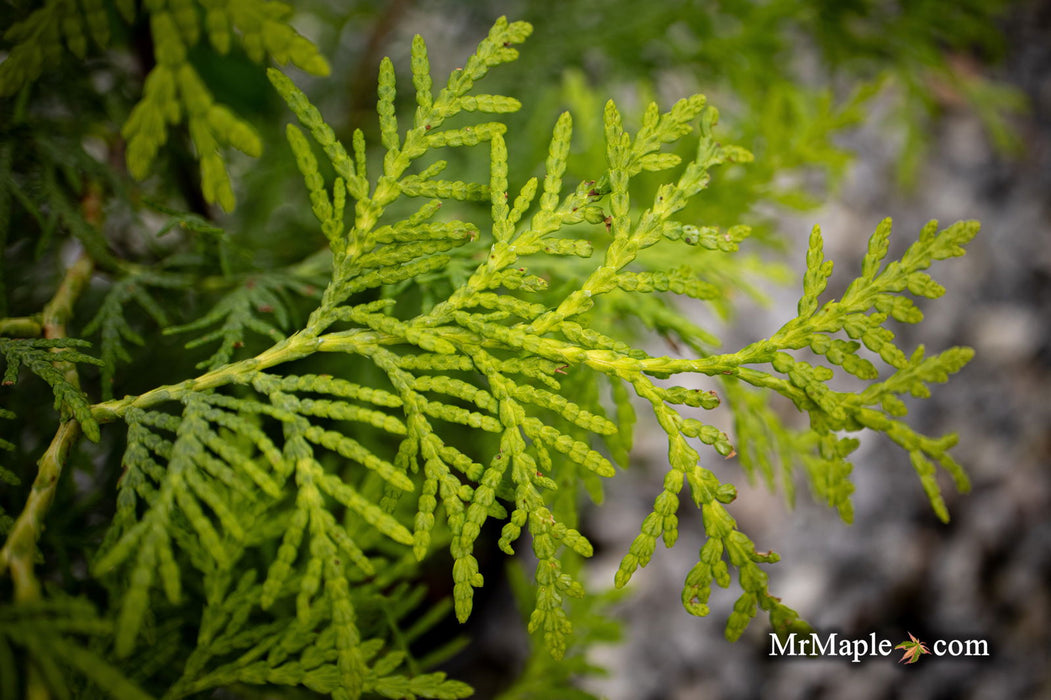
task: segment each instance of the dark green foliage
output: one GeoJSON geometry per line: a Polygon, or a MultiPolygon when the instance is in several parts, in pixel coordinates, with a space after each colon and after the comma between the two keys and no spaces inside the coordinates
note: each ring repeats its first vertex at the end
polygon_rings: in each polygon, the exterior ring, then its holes
{"type": "MultiPolygon", "coordinates": [[[[300,36],[286,23],[293,8],[275,0],[160,0],[143,3],[154,44],[154,65],[146,80],[143,95],[121,130],[128,142],[127,161],[130,174],[139,179],[147,176],[159,150],[169,138],[169,126],[185,122],[200,162],[201,185],[206,200],[231,211],[235,200],[220,148],[232,147],[255,157],[261,153],[261,143],[255,128],[216,101],[187,55],[204,34],[212,50],[227,55],[235,37],[252,61],[261,62],[268,56],[283,64],[292,63],[311,73],[325,75],[330,69],[313,44],[300,36]]],[[[14,44],[9,56],[0,66],[0,96],[10,96],[64,62],[64,48],[83,60],[89,51],[88,35],[97,48],[107,48],[110,38],[110,11],[102,0],[47,0],[44,5],[7,29],[3,38],[14,44]]],[[[123,21],[135,22],[136,3],[123,0],[115,3],[123,21]]]]}
{"type": "Polygon", "coordinates": [[[152,320],[162,327],[170,324],[165,310],[150,293],[149,289],[159,290],[179,288],[187,285],[189,281],[183,277],[152,270],[137,270],[114,282],[110,288],[96,315],[83,330],[85,336],[99,335],[102,365],[101,382],[103,398],[112,398],[112,385],[119,361],[130,362],[132,358],[125,346],[125,341],[141,346],[146,345],[143,337],[126,320],[127,307],[132,301],[150,316],[152,320]]]}
{"type": "MultiPolygon", "coordinates": [[[[726,623],[726,637],[737,639],[760,609],[778,634],[807,627],[768,587],[767,568],[779,555],[759,550],[731,514],[738,491],[710,467],[730,457],[790,496],[799,470],[816,497],[851,519],[853,433],[882,432],[906,451],[939,518],[949,518],[934,475],[938,463],[964,491],[967,477],[948,452],[956,438],[921,435],[903,422],[906,395],[921,398],[971,359],[969,348],[905,353],[887,323],[923,320],[914,298],[936,298],[945,291],[926,271],[934,261],[962,255],[978,224],[928,225],[899,259],[888,259],[889,219],[873,233],[858,276],[836,300],[825,293],[831,271],[817,227],[811,236],[797,314],[769,337],[728,353],[690,311],[703,305],[727,320],[756,277],[778,278],[781,269],[749,256],[752,229],[736,220],[759,186],[743,179],[754,157],[719,130],[717,110],[698,94],[663,109],[654,100],[629,113],[578,85],[572,111],[546,115],[543,153],[516,161],[521,103],[515,97],[479,91],[490,72],[514,60],[533,27],[500,18],[472,55],[436,89],[425,40],[414,38],[404,79],[389,58],[379,64],[375,127],[340,131],[288,74],[268,67],[269,82],[300,124],[286,126],[288,172],[306,185],[282,234],[213,223],[192,189],[176,207],[122,198],[109,215],[151,236],[106,235],[97,201],[134,185],[115,176],[62,171],[59,157],[23,169],[10,132],[0,142],[0,200],[5,236],[13,200],[39,227],[38,260],[74,238],[84,251],[38,315],[28,294],[16,298],[19,316],[3,319],[6,394],[18,398],[0,417],[22,423],[30,462],[0,468],[0,573],[11,577],[0,616],[0,698],[31,694],[180,698],[217,690],[252,697],[251,685],[290,697],[301,688],[329,697],[461,698],[473,691],[433,668],[460,644],[422,645],[428,631],[446,616],[471,617],[488,547],[483,531],[494,520],[503,553],[532,549],[530,577],[514,564],[510,576],[534,653],[504,697],[588,697],[573,680],[596,671],[586,660],[587,647],[620,635],[607,607],[620,593],[585,587],[585,560],[594,553],[582,515],[604,504],[603,483],[629,466],[638,426],[659,430],[668,447],[663,483],[610,584],[620,589],[685,527],[703,527],[704,543],[680,593],[687,612],[707,616],[712,584],[741,589],[726,623]],[[87,498],[55,491],[72,456],[91,465],[105,536],[82,547],[76,569],[49,578],[57,587],[43,591],[34,571],[43,523],[53,500],[87,498]],[[60,422],[54,437],[26,417],[32,383],[23,368],[46,382],[60,422]],[[422,570],[445,559],[451,599],[437,603],[422,570]],[[656,330],[683,353],[660,357],[642,340],[640,329],[656,330]],[[787,425],[769,403],[777,395],[789,400],[809,424],[787,425]],[[732,413],[733,435],[708,413],[722,405],[732,413]],[[37,197],[26,194],[27,171],[46,184],[37,197]]],[[[226,54],[235,41],[254,63],[269,57],[323,75],[329,65],[287,22],[291,9],[277,2],[160,0],[142,4],[156,61],[122,128],[130,175],[145,178],[176,125],[185,124],[199,167],[204,200],[231,211],[235,202],[222,148],[260,154],[260,132],[213,98],[190,49],[226,54]]],[[[96,46],[109,46],[115,26],[134,20],[135,4],[51,0],[9,29],[10,55],[0,66],[0,94],[28,96],[43,72],[96,46]]],[[[828,135],[854,117],[867,92],[842,105],[805,101],[799,109],[816,111],[807,148],[817,163],[839,163],[828,135]]],[[[785,6],[739,7],[764,32],[785,6]]],[[[10,110],[35,134],[24,101],[10,110]]],[[[802,99],[787,86],[778,99],[802,99]]]]}
{"type": "Polygon", "coordinates": [[[100,438],[97,420],[93,417],[87,398],[65,372],[68,363],[85,363],[101,365],[102,361],[76,350],[90,345],[86,341],[75,339],[14,339],[0,338],[0,354],[4,356],[5,368],[2,382],[6,386],[11,386],[18,382],[20,371],[23,367],[47,383],[52,390],[56,410],[67,411],[79,422],[86,435],[96,441],[100,438]]]}
{"type": "Polygon", "coordinates": [[[32,658],[35,672],[39,674],[43,686],[57,697],[70,697],[70,671],[77,675],[77,684],[85,680],[112,697],[133,700],[144,700],[150,697],[83,639],[108,638],[112,633],[112,621],[101,618],[88,602],[78,599],[58,599],[42,602],[8,604],[0,607],[0,679],[0,692],[6,698],[18,697],[19,680],[24,674],[17,661],[18,655],[27,655],[32,658]]]}
{"type": "MultiPolygon", "coordinates": [[[[6,488],[14,487],[20,485],[20,479],[9,469],[0,464],[0,482],[4,483],[6,488]]],[[[14,521],[7,513],[0,509],[0,535],[5,535],[9,532],[14,521]]],[[[8,440],[0,439],[0,449],[7,451],[14,451],[15,445],[8,440]]],[[[13,412],[4,409],[0,409],[0,418],[9,420],[17,417],[13,412]]]]}

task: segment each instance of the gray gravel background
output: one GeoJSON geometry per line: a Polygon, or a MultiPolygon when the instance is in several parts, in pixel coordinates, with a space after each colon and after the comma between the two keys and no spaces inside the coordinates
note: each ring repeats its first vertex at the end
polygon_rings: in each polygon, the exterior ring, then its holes
{"type": "MultiPolygon", "coordinates": [[[[759,547],[780,552],[784,562],[771,567],[771,590],[821,630],[838,630],[844,637],[903,640],[909,631],[928,643],[936,639],[985,639],[992,650],[989,658],[957,659],[925,657],[910,667],[896,662],[900,655],[865,661],[771,659],[764,623],[759,619],[740,642],[730,645],[720,635],[734,595],[716,596],[711,619],[699,620],[684,613],[678,602],[682,578],[695,561],[701,538],[684,530],[674,551],[659,550],[653,563],[634,577],[635,595],[621,608],[630,626],[626,645],[598,651],[595,659],[614,671],[609,678],[588,687],[611,700],[748,700],[762,698],[945,699],[1051,698],[1051,332],[1051,5],[1038,3],[1019,13],[1006,28],[1013,44],[1001,77],[1023,89],[1032,99],[1032,112],[1019,121],[1026,152],[1010,159],[991,148],[975,115],[950,106],[938,125],[917,188],[908,195],[893,186],[894,168],[884,129],[864,128],[850,142],[861,156],[836,200],[820,211],[784,223],[784,231],[803,246],[812,223],[822,224],[827,251],[840,272],[858,269],[867,237],[883,217],[892,215],[899,253],[927,220],[979,219],[984,227],[965,258],[941,263],[931,273],[949,289],[944,298],[924,304],[925,322],[898,332],[907,349],[923,342],[931,353],[960,343],[975,347],[977,358],[946,385],[935,386],[933,399],[911,404],[910,423],[927,434],[961,433],[954,453],[973,479],[973,492],[962,496],[945,489],[953,521],[945,526],[934,517],[904,452],[881,438],[866,440],[855,456],[856,523],[845,527],[832,512],[801,497],[793,512],[762,488],[742,493],[732,512],[759,547]]],[[[663,448],[655,439],[649,459],[653,468],[614,482],[612,498],[621,507],[596,515],[595,531],[605,538],[610,559],[596,562],[596,580],[608,580],[660,487],[663,448]]],[[[742,331],[745,342],[768,332],[794,313],[794,289],[742,331]]],[[[721,474],[739,484],[744,479],[728,464],[721,474]]]]}

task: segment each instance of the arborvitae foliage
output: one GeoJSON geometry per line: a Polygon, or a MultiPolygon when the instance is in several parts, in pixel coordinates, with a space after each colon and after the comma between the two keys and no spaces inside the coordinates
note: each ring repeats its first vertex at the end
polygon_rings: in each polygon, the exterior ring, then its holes
{"type": "MultiPolygon", "coordinates": [[[[127,163],[130,173],[139,180],[148,174],[159,150],[168,140],[171,126],[185,123],[200,163],[201,184],[205,199],[231,211],[235,200],[221,150],[230,146],[250,155],[258,155],[262,145],[254,127],[216,101],[187,54],[205,39],[213,51],[226,55],[235,42],[257,64],[269,57],[282,64],[290,63],[317,75],[327,75],[330,67],[311,42],[296,33],[287,23],[293,8],[275,0],[147,0],[138,11],[132,0],[116,0],[114,4],[125,23],[148,22],[155,62],[146,79],[143,95],[121,130],[127,142],[127,163]]],[[[110,7],[102,0],[46,0],[41,7],[7,29],[3,37],[14,44],[0,67],[0,98],[13,95],[47,71],[61,65],[67,51],[83,60],[89,52],[89,40],[101,49],[109,46],[111,34],[110,7]]]]}
{"type": "MultiPolygon", "coordinates": [[[[807,627],[767,586],[767,567],[779,556],[759,550],[731,514],[737,491],[712,468],[728,457],[790,492],[797,473],[849,523],[854,433],[882,432],[907,453],[938,517],[949,518],[935,474],[940,465],[964,491],[967,477],[948,452],[956,437],[922,435],[904,423],[907,396],[922,397],[971,359],[970,349],[905,353],[888,324],[922,320],[915,298],[938,298],[945,290],[926,273],[932,262],[962,255],[978,224],[927,225],[900,258],[889,259],[889,220],[873,233],[858,275],[837,300],[824,293],[832,270],[817,227],[811,235],[797,313],[769,337],[727,353],[688,314],[699,303],[724,312],[747,266],[739,261],[749,228],[713,225],[687,212],[716,177],[751,160],[749,151],[719,140],[716,109],[698,94],[664,109],[653,102],[631,126],[612,100],[598,113],[555,117],[542,173],[510,183],[506,114],[521,108],[515,97],[483,93],[478,85],[490,70],[515,59],[531,25],[500,19],[474,53],[436,90],[422,37],[411,43],[411,85],[399,85],[390,59],[378,69],[378,145],[357,129],[345,144],[291,77],[269,68],[269,81],[297,119],[286,134],[328,251],[285,267],[209,266],[201,260],[240,254],[222,229],[189,214],[169,224],[197,233],[197,252],[159,253],[153,265],[118,261],[94,228],[41,315],[4,319],[5,393],[52,391],[58,423],[49,447],[0,442],[26,464],[0,468],[5,506],[0,572],[7,576],[0,613],[0,697],[185,697],[219,688],[304,687],[328,697],[466,697],[471,688],[430,669],[456,646],[420,651],[416,641],[449,610],[464,622],[484,581],[476,551],[486,522],[497,521],[502,551],[532,550],[532,577],[512,576],[537,653],[508,697],[570,697],[570,675],[588,671],[581,643],[616,638],[597,596],[584,587],[582,561],[594,552],[581,521],[588,500],[603,506],[603,483],[628,467],[637,420],[662,430],[668,447],[665,480],[611,584],[622,587],[684,528],[703,529],[705,542],[684,581],[682,603],[691,614],[707,616],[712,584],[740,589],[725,629],[736,640],[760,609],[778,634],[807,627]],[[154,324],[195,352],[198,372],[132,390],[112,399],[114,378],[153,362],[140,330],[154,324]],[[39,577],[44,523],[79,515],[88,531],[73,564],[39,577]],[[566,179],[576,119],[600,124],[606,161],[583,181],[566,179]],[[447,551],[452,604],[430,602],[419,568],[447,551]],[[98,264],[107,274],[80,335],[70,338],[74,310],[98,264]],[[653,327],[689,351],[675,358],[650,353],[633,331],[653,327]],[[448,163],[459,148],[482,154],[488,177],[463,180],[448,163]],[[173,309],[200,296],[211,304],[197,319],[175,324],[173,309]],[[771,402],[780,395],[808,419],[804,426],[788,422],[771,402]],[[734,418],[732,437],[707,416],[726,403],[734,418]],[[403,91],[415,95],[415,113],[400,114],[395,104],[403,91]],[[74,506],[69,515],[48,512],[59,495],[74,506]],[[74,467],[95,492],[71,485],[74,467]]],[[[315,50],[287,29],[279,3],[183,2],[146,2],[158,63],[124,129],[131,174],[143,176],[172,124],[185,117],[200,158],[205,197],[229,209],[234,201],[217,145],[255,150],[251,129],[208,96],[184,55],[204,30],[216,51],[228,49],[232,28],[253,61],[269,54],[320,74],[328,69],[315,50]]],[[[98,3],[53,1],[8,32],[17,43],[0,71],[5,92],[12,93],[60,58],[59,41],[81,56],[86,33],[106,44],[98,3]]],[[[6,423],[32,418],[2,411],[6,423]]],[[[134,4],[117,2],[130,21],[134,4]]]]}

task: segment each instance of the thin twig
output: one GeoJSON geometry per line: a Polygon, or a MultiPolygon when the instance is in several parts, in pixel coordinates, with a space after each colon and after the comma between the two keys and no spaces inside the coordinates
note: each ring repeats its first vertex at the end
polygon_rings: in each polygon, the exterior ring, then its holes
{"type": "Polygon", "coordinates": [[[9,567],[15,591],[15,599],[19,601],[30,601],[40,599],[39,584],[33,573],[33,562],[37,544],[44,525],[44,518],[54,498],[56,487],[69,452],[80,434],[80,423],[74,420],[68,420],[61,424],[48,449],[38,462],[38,471],[25,505],[14,525],[0,554],[0,572],[9,567]]]}
{"type": "Polygon", "coordinates": [[[43,327],[39,319],[34,317],[10,317],[0,319],[0,336],[24,338],[30,338],[39,337],[43,331],[43,327]]]}
{"type": "MultiPolygon", "coordinates": [[[[10,568],[16,600],[25,601],[40,599],[39,585],[33,573],[33,562],[37,543],[43,528],[44,517],[52,502],[66,457],[80,433],[79,422],[64,419],[47,451],[38,462],[38,471],[28,498],[0,553],[0,573],[10,568]]],[[[71,317],[74,303],[87,284],[94,270],[94,261],[83,252],[66,273],[55,295],[43,309],[41,328],[46,338],[66,338],[66,324],[71,317]]],[[[67,380],[79,387],[79,379],[74,363],[61,363],[67,380]]],[[[63,350],[56,349],[59,356],[63,350]]]]}

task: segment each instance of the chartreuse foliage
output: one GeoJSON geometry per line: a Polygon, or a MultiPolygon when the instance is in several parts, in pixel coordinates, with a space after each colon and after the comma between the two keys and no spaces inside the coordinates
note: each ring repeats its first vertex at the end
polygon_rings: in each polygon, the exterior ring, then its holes
{"type": "MultiPolygon", "coordinates": [[[[889,220],[873,234],[860,274],[837,300],[822,300],[833,263],[824,259],[820,230],[812,233],[798,314],[770,336],[730,353],[712,352],[713,337],[675,309],[674,298],[725,308],[736,274],[726,274],[749,232],[747,226],[717,227],[682,215],[721,171],[752,159],[747,150],[718,141],[716,111],[698,94],[663,110],[651,103],[633,128],[611,100],[600,115],[576,115],[602,121],[606,164],[583,182],[565,182],[575,118],[564,112],[554,123],[544,171],[521,184],[509,182],[505,114],[520,108],[516,99],[475,89],[491,69],[515,59],[531,25],[500,19],[472,56],[436,92],[423,39],[412,41],[411,82],[417,108],[409,120],[397,115],[395,69],[388,59],[379,66],[378,110],[382,161],[371,160],[364,132],[355,130],[348,148],[291,79],[271,68],[269,78],[298,120],[286,133],[332,259],[325,283],[315,289],[316,266],[243,278],[200,320],[173,328],[153,295],[181,285],[178,272],[129,270],[109,291],[88,330],[100,333],[104,384],[138,338],[119,311],[132,301],[168,332],[203,332],[187,347],[219,345],[196,376],[93,405],[63,374],[70,362],[93,362],[77,341],[2,341],[11,382],[22,363],[51,385],[66,421],[48,458],[59,465],[77,424],[91,440],[126,429],[114,517],[89,570],[108,590],[112,615],[58,599],[0,609],[13,625],[0,636],[0,669],[27,655],[36,669],[24,683],[63,694],[67,680],[58,655],[95,690],[126,698],[162,684],[171,699],[233,685],[301,686],[332,697],[466,697],[471,688],[427,670],[409,646],[444,614],[442,606],[424,608],[425,588],[414,583],[420,562],[445,549],[451,561],[452,609],[461,622],[471,616],[475,591],[485,584],[477,555],[486,522],[497,521],[502,551],[530,547],[536,563],[531,582],[515,578],[531,634],[551,655],[533,662],[510,697],[556,689],[573,671],[588,671],[579,640],[615,638],[582,582],[582,560],[594,552],[579,519],[582,492],[601,503],[603,482],[628,464],[636,420],[650,420],[667,438],[667,467],[661,488],[612,581],[618,589],[651,560],[659,542],[673,547],[681,527],[704,529],[705,542],[681,592],[687,611],[706,616],[712,584],[741,587],[725,632],[736,639],[761,608],[779,633],[806,625],[768,590],[765,566],[779,557],[759,551],[731,514],[736,492],[711,466],[737,453],[744,467],[790,488],[798,466],[816,494],[850,520],[852,432],[881,431],[908,453],[939,517],[948,518],[934,475],[939,463],[964,490],[967,478],[947,452],[956,438],[924,436],[903,423],[906,395],[921,397],[969,360],[970,349],[906,355],[886,323],[922,319],[911,297],[938,297],[944,290],[925,272],[933,261],[960,255],[978,224],[928,225],[900,259],[888,261],[889,220]],[[623,328],[637,320],[690,347],[688,357],[656,356],[634,344],[623,328]],[[487,161],[488,177],[476,182],[446,175],[448,149],[471,148],[487,161]],[[767,402],[780,394],[810,419],[804,430],[784,425],[767,402]],[[736,418],[734,439],[705,416],[725,398],[736,418]],[[481,202],[489,216],[469,217],[453,217],[442,208],[449,201],[481,202]],[[244,346],[248,332],[274,341],[257,353],[244,346]],[[422,294],[408,285],[437,276],[444,281],[422,294]],[[314,308],[297,323],[292,307],[306,299],[314,308]],[[854,376],[853,391],[836,388],[841,373],[854,376]],[[178,649],[187,634],[197,641],[189,654],[178,649]],[[696,389],[697,378],[712,378],[714,389],[696,389]]],[[[194,42],[196,24],[174,4],[149,3],[155,22],[174,22],[164,65],[179,85],[181,48],[194,42]]],[[[16,525],[0,559],[0,571],[25,568],[40,530],[16,525]]],[[[206,3],[209,39],[221,49],[227,7],[237,27],[241,3],[206,3]]],[[[272,48],[265,31],[242,36],[249,53],[272,48]]],[[[137,141],[136,116],[129,147],[147,162],[154,152],[137,141]]],[[[166,89],[147,87],[146,105],[166,89]]]]}

